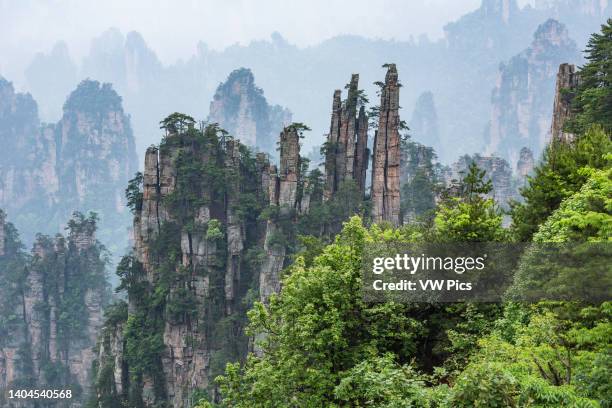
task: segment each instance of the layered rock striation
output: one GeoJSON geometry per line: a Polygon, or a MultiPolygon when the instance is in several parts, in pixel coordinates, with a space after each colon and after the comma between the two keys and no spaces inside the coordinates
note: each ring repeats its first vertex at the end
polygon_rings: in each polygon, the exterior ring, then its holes
{"type": "Polygon", "coordinates": [[[100,229],[99,238],[115,253],[124,250],[127,244],[127,230],[129,219],[123,192],[128,181],[137,169],[134,140],[128,115],[123,111],[121,99],[110,85],[88,80],[82,82],[70,95],[66,101],[62,118],[58,123],[52,125],[39,123],[36,103],[29,94],[15,93],[11,84],[0,78],[0,142],[7,148],[0,151],[0,205],[9,215],[27,241],[31,241],[38,232],[50,234],[61,228],[72,212],[78,210],[95,210],[100,216],[100,229]]]}
{"type": "Polygon", "coordinates": [[[341,101],[341,90],[334,91],[330,129],[325,146],[325,167],[326,181],[324,193],[324,199],[329,200],[342,186],[345,182],[352,181],[357,187],[361,195],[365,194],[366,173],[369,161],[369,151],[367,147],[368,131],[368,120],[363,102],[360,97],[361,92],[358,87],[359,75],[354,73],[348,85],[348,94],[346,100],[341,101]]]}
{"type": "MultiPolygon", "coordinates": [[[[332,233],[325,234],[328,223],[338,225],[360,207],[365,197],[365,177],[368,159],[366,114],[358,84],[358,77],[353,75],[344,104],[339,91],[334,94],[332,125],[334,148],[326,150],[326,174],[315,168],[307,175],[308,161],[300,156],[300,141],[307,126],[294,122],[278,133],[279,160],[276,166],[263,151],[253,154],[248,147],[215,124],[198,124],[190,116],[174,113],[161,122],[166,133],[159,145],[147,149],[143,174],[130,181],[127,193],[134,216],[134,249],[119,265],[120,289],[127,291],[127,302],[112,308],[98,343],[97,402],[107,397],[115,404],[151,407],[162,404],[190,408],[198,395],[207,395],[210,401],[219,402],[219,395],[213,379],[224,371],[227,362],[243,361],[249,351],[258,354],[262,338],[249,338],[244,331],[247,321],[246,314],[255,299],[268,306],[271,296],[281,290],[282,272],[300,246],[298,236],[307,232],[331,240],[332,233]],[[350,180],[357,194],[345,194],[340,187],[350,180]]],[[[385,185],[382,189],[385,201],[381,221],[399,220],[399,146],[398,85],[396,67],[391,65],[388,70],[379,119],[379,152],[385,160],[378,165],[385,185]]]]}
{"type": "Polygon", "coordinates": [[[572,117],[572,113],[571,102],[575,95],[575,92],[580,83],[580,76],[574,65],[565,63],[559,65],[556,80],[554,99],[551,124],[550,128],[549,141],[571,142],[575,136],[574,134],[565,130],[564,128],[566,121],[572,117]]]}
{"type": "Polygon", "coordinates": [[[128,301],[117,320],[108,320],[98,347],[99,376],[106,375],[103,388],[97,390],[99,395],[111,395],[117,402],[149,406],[166,402],[177,407],[190,407],[194,402],[194,393],[207,391],[211,399],[217,398],[213,377],[223,372],[226,362],[243,359],[252,343],[243,331],[253,290],[258,291],[260,301],[280,290],[280,273],[286,262],[287,228],[296,218],[302,194],[299,130],[294,126],[287,127],[280,133],[280,167],[274,166],[263,152],[253,156],[248,148],[215,125],[198,128],[193,120],[185,115],[173,114],[164,123],[167,133],[159,146],[148,148],[137,201],[133,203],[134,219],[134,250],[120,263],[121,287],[127,291],[128,301]],[[129,345],[136,344],[149,354],[150,365],[141,365],[138,352],[129,345]],[[159,347],[149,348],[154,337],[159,347]]]}
{"type": "Polygon", "coordinates": [[[58,401],[58,406],[66,407],[84,403],[88,397],[93,379],[91,368],[95,358],[93,349],[103,322],[102,309],[109,302],[110,288],[106,281],[105,261],[102,245],[95,239],[96,219],[93,215],[86,217],[78,213],[68,222],[68,236],[57,234],[54,238],[39,234],[30,255],[23,252],[14,227],[4,221],[4,214],[0,212],[1,226],[4,250],[0,253],[0,277],[3,283],[0,287],[0,322],[0,381],[0,405],[5,406],[23,406],[15,401],[4,400],[7,389],[47,389],[52,388],[70,390],[73,397],[69,402],[58,401]]]}
{"type": "Polygon", "coordinates": [[[528,48],[500,66],[497,84],[491,95],[492,108],[487,135],[488,140],[487,155],[495,154],[516,164],[520,149],[525,146],[538,155],[546,145],[551,125],[551,107],[550,102],[555,96],[555,77],[558,65],[564,61],[577,61],[580,57],[575,43],[569,36],[567,28],[556,20],[550,19],[538,27],[531,44],[528,48]]]}
{"type": "Polygon", "coordinates": [[[395,64],[389,64],[384,83],[381,89],[381,99],[379,111],[379,120],[378,129],[375,133],[373,151],[372,178],[371,196],[373,221],[377,223],[388,222],[396,226],[400,224],[400,138],[399,129],[400,125],[399,110],[399,85],[397,70],[395,64]]]}

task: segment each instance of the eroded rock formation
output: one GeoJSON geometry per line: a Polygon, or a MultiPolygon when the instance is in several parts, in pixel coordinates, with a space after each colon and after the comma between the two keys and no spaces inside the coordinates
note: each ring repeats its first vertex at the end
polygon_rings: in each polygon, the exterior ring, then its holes
{"type": "Polygon", "coordinates": [[[572,115],[571,106],[571,102],[575,94],[575,90],[579,84],[580,80],[579,72],[577,72],[575,66],[571,64],[564,63],[559,65],[558,73],[557,73],[552,116],[552,121],[550,129],[550,141],[554,140],[564,142],[568,142],[574,140],[574,134],[564,130],[565,123],[572,115]]]}
{"type": "Polygon", "coordinates": [[[269,105],[261,89],[256,86],[253,75],[249,69],[242,68],[231,72],[226,81],[218,86],[210,106],[208,121],[212,123],[217,123],[247,146],[256,147],[262,151],[275,155],[275,148],[276,136],[283,128],[291,122],[291,113],[288,109],[275,105],[269,105]]]}
{"type": "Polygon", "coordinates": [[[341,187],[344,183],[350,180],[355,183],[362,196],[365,192],[366,173],[369,160],[369,151],[367,147],[368,127],[368,121],[364,106],[360,98],[360,91],[358,87],[359,75],[354,73],[348,86],[348,94],[345,101],[341,101],[341,90],[334,90],[330,130],[325,147],[325,163],[326,183],[324,193],[324,199],[329,200],[341,187]]]}
{"type": "Polygon", "coordinates": [[[9,215],[27,241],[33,240],[34,235],[39,232],[50,234],[60,229],[73,211],[94,209],[99,213],[101,230],[99,238],[114,252],[123,251],[127,243],[126,234],[129,223],[129,216],[125,206],[124,192],[125,186],[137,168],[135,148],[129,118],[123,111],[120,98],[110,85],[88,80],[82,82],[66,101],[62,118],[56,125],[41,125],[38,119],[36,102],[27,94],[15,93],[11,84],[0,78],[0,142],[4,147],[0,153],[0,205],[9,215]]]}
{"type": "Polygon", "coordinates": [[[105,385],[97,390],[99,395],[111,395],[117,401],[131,405],[153,406],[165,402],[177,407],[192,407],[194,391],[207,390],[211,398],[215,398],[216,389],[212,380],[224,371],[225,363],[243,358],[252,344],[243,331],[251,290],[259,288],[259,299],[264,300],[280,288],[280,272],[285,265],[287,240],[284,221],[291,223],[297,215],[302,186],[300,178],[299,129],[294,126],[286,127],[280,135],[280,167],[273,166],[265,153],[259,153],[253,157],[248,148],[213,124],[198,130],[192,119],[175,113],[165,123],[167,133],[159,147],[150,147],[146,152],[140,199],[134,205],[134,250],[132,255],[124,258],[119,268],[123,273],[122,287],[128,291],[128,301],[118,319],[107,321],[98,349],[98,382],[105,385]],[[130,343],[147,349],[153,336],[160,348],[145,351],[151,361],[149,366],[143,367],[130,343]],[[138,331],[131,331],[130,324],[140,327],[138,331]]]}
{"type": "MultiPolygon", "coordinates": [[[[195,392],[206,390],[211,401],[219,401],[213,378],[223,372],[226,362],[242,360],[248,351],[259,352],[260,339],[247,338],[243,330],[246,324],[246,314],[255,296],[265,304],[281,289],[281,274],[297,245],[300,228],[309,228],[324,235],[325,222],[313,227],[302,222],[314,205],[324,211],[323,189],[327,188],[332,222],[338,225],[363,203],[368,155],[367,142],[367,119],[358,87],[358,77],[353,75],[344,105],[339,91],[335,92],[331,139],[336,147],[327,151],[327,175],[316,170],[306,176],[306,162],[300,155],[300,140],[306,127],[298,122],[284,128],[279,136],[279,165],[272,164],[265,153],[252,154],[248,147],[214,124],[198,126],[192,118],[176,112],[161,122],[166,134],[159,146],[148,148],[140,187],[133,191],[134,233],[134,251],[120,263],[121,288],[127,291],[128,301],[115,317],[107,320],[98,348],[98,396],[111,395],[113,401],[131,406],[151,406],[168,403],[176,407],[191,407],[195,392]],[[339,185],[349,180],[354,181],[359,189],[357,203],[347,203],[354,198],[346,194],[341,202],[334,201],[339,185]],[[147,365],[141,362],[146,355],[147,365]]],[[[379,165],[384,203],[379,220],[399,224],[399,130],[397,73],[394,65],[390,65],[383,90],[378,143],[382,160],[379,165]]]]}
{"type": "MultiPolygon", "coordinates": [[[[88,396],[93,379],[91,370],[95,355],[93,349],[103,322],[102,311],[109,299],[110,289],[106,282],[105,265],[101,244],[95,239],[96,219],[76,214],[68,224],[68,236],[57,235],[53,238],[43,235],[38,236],[29,259],[23,254],[14,229],[10,226],[12,232],[2,237],[7,249],[0,254],[0,299],[0,320],[7,323],[0,330],[0,390],[14,389],[19,386],[31,389],[70,389],[74,397],[68,402],[59,401],[57,406],[66,407],[84,403],[88,396]]],[[[0,392],[0,406],[23,406],[11,401],[5,401],[6,393],[0,392]]],[[[3,233],[8,224],[1,222],[3,233]]],[[[4,220],[4,214],[0,213],[0,219],[4,220]]]]}
{"type": "Polygon", "coordinates": [[[555,95],[554,80],[557,68],[561,62],[579,60],[579,55],[575,42],[571,39],[565,26],[555,20],[550,19],[538,27],[531,44],[527,49],[500,66],[496,88],[492,92],[492,108],[488,132],[487,155],[495,154],[515,164],[519,158],[519,151],[524,145],[537,155],[542,151],[547,142],[550,127],[551,109],[551,101],[555,95]]]}
{"type": "Polygon", "coordinates": [[[385,221],[397,226],[400,222],[400,141],[399,128],[400,124],[399,111],[399,86],[397,70],[395,64],[389,64],[384,84],[381,90],[381,98],[378,129],[375,134],[373,152],[372,179],[371,199],[372,203],[372,217],[374,222],[379,223],[385,221]]]}
{"type": "Polygon", "coordinates": [[[278,210],[278,217],[274,217],[267,220],[264,246],[265,258],[261,267],[259,276],[260,300],[266,302],[271,294],[276,293],[280,290],[280,278],[282,269],[285,264],[286,251],[283,227],[280,223],[281,219],[294,218],[296,211],[300,209],[300,203],[298,199],[298,188],[300,181],[300,148],[298,131],[294,128],[284,128],[280,135],[280,166],[277,173],[276,165],[269,166],[267,173],[262,173],[262,183],[268,182],[268,191],[269,205],[278,210]]]}

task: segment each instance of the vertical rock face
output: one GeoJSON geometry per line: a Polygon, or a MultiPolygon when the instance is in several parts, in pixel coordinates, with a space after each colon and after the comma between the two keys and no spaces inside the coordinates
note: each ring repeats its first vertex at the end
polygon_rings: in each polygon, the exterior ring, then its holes
{"type": "Polygon", "coordinates": [[[300,152],[299,135],[297,129],[291,126],[284,129],[280,135],[280,167],[277,175],[276,166],[269,166],[267,174],[262,172],[262,176],[268,183],[269,206],[278,209],[279,217],[267,219],[264,246],[265,258],[261,267],[259,276],[260,300],[266,302],[271,294],[276,293],[280,290],[280,278],[282,269],[285,263],[286,251],[285,241],[283,242],[284,232],[281,221],[295,218],[295,210],[299,210],[303,207],[298,200],[298,187],[301,181],[300,166],[301,159],[300,152]]]}
{"type": "Polygon", "coordinates": [[[369,153],[367,146],[368,119],[363,105],[359,97],[360,92],[358,88],[359,74],[353,74],[348,85],[348,95],[345,101],[341,101],[341,90],[334,90],[330,130],[325,147],[325,165],[326,181],[323,199],[328,200],[339,190],[343,183],[350,180],[355,183],[359,190],[361,195],[365,194],[365,176],[369,160],[369,153]]]}
{"type": "MultiPolygon", "coordinates": [[[[30,237],[35,235],[37,225],[25,225],[25,219],[38,216],[40,227],[52,222],[49,218],[49,211],[58,201],[59,182],[57,173],[56,142],[52,126],[41,129],[36,103],[29,94],[15,93],[11,83],[0,77],[0,143],[3,147],[0,152],[0,207],[16,218],[23,233],[30,237]],[[24,223],[18,222],[23,219],[24,223]]],[[[51,224],[49,233],[54,230],[51,224]]]]}
{"type": "Polygon", "coordinates": [[[8,148],[0,154],[0,207],[7,211],[26,239],[31,240],[36,232],[52,233],[60,227],[73,211],[95,209],[101,217],[101,230],[100,239],[113,251],[118,252],[126,247],[126,227],[129,223],[123,192],[126,184],[137,168],[134,141],[128,117],[121,108],[121,99],[109,85],[87,80],[82,82],[66,101],[62,118],[57,124],[40,127],[37,114],[36,104],[29,95],[15,94],[10,83],[0,79],[0,142],[8,148]]]}
{"type": "Polygon", "coordinates": [[[488,133],[487,153],[498,155],[514,163],[518,160],[520,148],[527,145],[536,155],[540,153],[546,144],[550,127],[551,107],[550,102],[554,94],[554,80],[557,68],[561,62],[569,60],[578,60],[579,56],[575,42],[569,38],[568,32],[564,25],[552,19],[539,26],[529,47],[506,63],[501,64],[496,88],[492,92],[492,110],[488,133]]]}
{"type": "Polygon", "coordinates": [[[379,125],[374,138],[371,198],[372,196],[372,213],[373,221],[379,223],[385,221],[397,226],[400,222],[400,182],[399,178],[400,166],[400,144],[399,127],[400,123],[399,112],[399,89],[398,76],[395,64],[390,64],[385,79],[381,94],[379,125]]]}
{"type": "Polygon", "coordinates": [[[125,249],[127,242],[124,237],[129,223],[129,215],[125,205],[124,190],[128,181],[137,170],[134,138],[131,130],[129,118],[123,111],[120,98],[109,84],[101,84],[95,81],[86,80],[81,83],[69,97],[64,105],[64,114],[55,129],[58,142],[58,174],[60,181],[59,193],[63,201],[62,206],[74,209],[96,209],[100,216],[105,230],[99,237],[115,253],[119,253],[125,249]]]}
{"type": "Polygon", "coordinates": [[[139,200],[134,205],[134,252],[119,264],[128,298],[120,319],[108,320],[98,344],[98,382],[100,395],[112,395],[116,401],[132,406],[142,403],[149,407],[164,402],[176,407],[191,407],[193,393],[204,389],[215,399],[214,377],[223,372],[226,362],[238,360],[246,355],[250,342],[243,332],[251,289],[259,287],[260,299],[265,300],[280,288],[280,273],[285,263],[285,240],[282,220],[293,221],[299,208],[301,160],[299,156],[299,129],[293,126],[286,127],[280,135],[280,167],[272,166],[264,152],[252,156],[248,148],[213,124],[198,130],[190,118],[179,115],[178,119],[169,120],[166,135],[159,147],[152,147],[147,150],[139,200]],[[136,349],[145,348],[151,366],[143,367],[136,349]],[[275,214],[264,223],[260,216],[266,208],[275,214]],[[148,349],[154,336],[159,347],[148,349]],[[136,324],[139,330],[130,330],[136,324]]]}
{"type": "Polygon", "coordinates": [[[564,131],[565,122],[572,116],[571,107],[571,102],[575,94],[575,90],[579,84],[580,80],[579,74],[576,70],[574,65],[565,63],[559,65],[556,81],[553,110],[549,139],[564,142],[568,142],[574,140],[574,134],[564,131]]]}
{"type": "Polygon", "coordinates": [[[253,75],[249,69],[242,68],[232,72],[224,83],[219,85],[210,106],[208,121],[212,123],[217,123],[247,146],[256,147],[262,151],[274,154],[276,137],[282,128],[291,122],[291,112],[277,105],[269,105],[261,90],[255,84],[253,75]]]}
{"type": "Polygon", "coordinates": [[[440,148],[440,140],[438,124],[438,119],[433,94],[430,92],[424,92],[419,97],[416,102],[410,123],[409,124],[411,136],[415,141],[433,147],[438,151],[440,148]]]}
{"type": "MultiPolygon", "coordinates": [[[[9,323],[2,326],[0,340],[0,390],[26,386],[36,390],[53,387],[71,390],[75,398],[70,403],[81,404],[87,399],[93,379],[91,369],[95,356],[93,350],[102,322],[102,310],[109,300],[109,288],[105,279],[105,264],[100,243],[95,240],[96,219],[76,213],[68,225],[68,237],[58,234],[53,238],[39,234],[32,251],[31,260],[22,253],[13,226],[7,228],[13,232],[6,234],[7,251],[0,254],[0,277],[3,283],[0,289],[0,295],[3,301],[0,307],[0,320],[9,323]]],[[[3,399],[6,394],[2,392],[0,396],[0,405],[5,406],[3,399]]],[[[0,218],[4,221],[4,215],[0,212],[0,218]]],[[[2,222],[3,232],[7,225],[2,222]]]]}
{"type": "Polygon", "coordinates": [[[282,212],[296,208],[296,201],[299,175],[300,171],[300,154],[299,136],[296,129],[290,127],[284,129],[280,135],[280,157],[279,180],[279,189],[278,204],[282,212]]]}
{"type": "Polygon", "coordinates": [[[535,165],[533,154],[529,148],[523,147],[519,154],[519,159],[516,166],[516,173],[520,180],[525,180],[527,176],[531,174],[535,165]]]}

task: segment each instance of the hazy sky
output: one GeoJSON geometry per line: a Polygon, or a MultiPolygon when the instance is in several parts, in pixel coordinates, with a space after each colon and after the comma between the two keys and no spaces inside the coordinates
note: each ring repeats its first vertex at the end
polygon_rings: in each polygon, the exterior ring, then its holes
{"type": "MultiPolygon", "coordinates": [[[[124,33],[133,30],[139,31],[150,46],[166,64],[193,54],[198,41],[205,41],[211,48],[220,49],[235,43],[245,44],[254,39],[266,39],[276,30],[290,42],[302,46],[310,45],[339,34],[358,34],[366,37],[404,40],[425,33],[432,39],[441,37],[443,25],[478,7],[482,0],[199,0],[0,0],[0,72],[16,75],[36,52],[48,51],[57,40],[66,40],[72,56],[78,60],[88,51],[91,38],[111,27],[119,28],[124,33]]],[[[521,5],[531,0],[521,0],[521,5]]]]}

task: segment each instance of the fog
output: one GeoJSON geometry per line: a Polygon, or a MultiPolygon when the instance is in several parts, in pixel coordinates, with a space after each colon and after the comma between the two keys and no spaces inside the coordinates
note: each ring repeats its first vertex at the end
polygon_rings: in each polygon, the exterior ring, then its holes
{"type": "Polygon", "coordinates": [[[110,27],[115,27],[124,32],[134,30],[140,32],[164,63],[169,64],[193,54],[199,41],[204,41],[211,49],[222,49],[235,43],[246,44],[253,40],[268,38],[272,32],[278,31],[290,42],[303,48],[339,34],[358,34],[365,37],[404,40],[426,34],[431,40],[442,37],[444,24],[479,6],[481,0],[317,0],[299,1],[273,0],[202,0],[136,0],[132,1],[118,0],[95,1],[91,0],[26,0],[20,1],[0,0],[0,74],[10,78],[19,86],[22,82],[24,70],[36,52],[48,52],[55,42],[62,40],[67,43],[72,57],[77,62],[88,52],[91,39],[110,27]]]}

